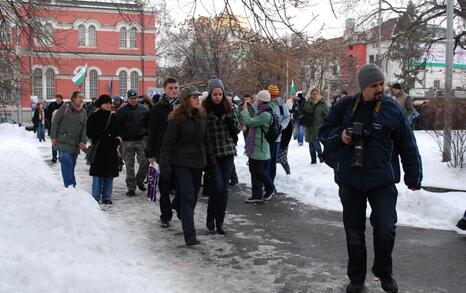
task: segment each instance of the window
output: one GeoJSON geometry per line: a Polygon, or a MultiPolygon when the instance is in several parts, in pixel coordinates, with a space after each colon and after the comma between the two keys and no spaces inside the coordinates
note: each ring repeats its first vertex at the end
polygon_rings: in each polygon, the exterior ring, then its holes
{"type": "Polygon", "coordinates": [[[132,71],[134,72],[131,72],[130,79],[130,83],[131,89],[135,89],[136,91],[138,90],[138,86],[139,76],[137,72],[136,71],[132,71]]]}
{"type": "Polygon", "coordinates": [[[126,48],[127,46],[126,40],[127,38],[127,32],[126,27],[125,29],[124,27],[120,29],[120,48],[126,48]]]}
{"type": "Polygon", "coordinates": [[[33,95],[38,97],[38,99],[42,99],[42,84],[43,74],[41,69],[40,68],[36,68],[33,72],[33,95]]]}
{"type": "Polygon", "coordinates": [[[370,55],[369,58],[369,63],[375,63],[375,60],[374,55],[370,55]]]}
{"type": "Polygon", "coordinates": [[[120,71],[119,76],[120,90],[119,92],[121,96],[126,97],[127,91],[127,72],[125,71],[120,71]]]}
{"type": "Polygon", "coordinates": [[[129,34],[130,44],[130,48],[134,48],[138,47],[136,45],[136,28],[131,28],[129,34]]]}
{"type": "Polygon", "coordinates": [[[91,25],[88,30],[88,38],[89,38],[88,42],[88,46],[91,47],[96,47],[96,30],[95,26],[91,25]]]}
{"type": "Polygon", "coordinates": [[[434,88],[439,89],[440,89],[440,80],[434,80],[434,88]]]}
{"type": "Polygon", "coordinates": [[[86,45],[85,40],[85,26],[81,24],[81,25],[78,26],[78,46],[84,46],[86,45]]]}
{"type": "Polygon", "coordinates": [[[98,97],[98,74],[96,70],[90,70],[89,75],[89,84],[90,98],[97,97],[98,97]]]}
{"type": "Polygon", "coordinates": [[[53,99],[55,94],[55,73],[53,69],[52,68],[48,68],[46,71],[46,98],[49,99],[53,99]]]}
{"type": "Polygon", "coordinates": [[[3,22],[1,23],[0,24],[0,42],[4,42],[7,43],[11,42],[11,27],[9,23],[7,22],[3,22]]]}

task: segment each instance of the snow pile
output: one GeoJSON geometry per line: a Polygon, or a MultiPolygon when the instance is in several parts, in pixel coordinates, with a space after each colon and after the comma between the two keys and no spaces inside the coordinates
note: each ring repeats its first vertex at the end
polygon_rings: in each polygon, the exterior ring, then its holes
{"type": "MultiPolygon", "coordinates": [[[[311,165],[309,151],[307,142],[302,146],[298,146],[297,141],[293,140],[289,144],[288,161],[291,167],[291,175],[286,175],[281,165],[277,164],[277,173],[275,184],[278,191],[307,204],[334,211],[343,211],[338,194],[338,187],[335,183],[333,170],[324,164],[311,165]]],[[[414,191],[407,189],[402,180],[397,186],[399,192],[397,208],[399,224],[416,227],[454,230],[456,222],[461,218],[466,208],[466,192],[433,193],[424,190],[414,191]]],[[[457,170],[448,168],[446,164],[441,162],[441,155],[435,142],[429,134],[423,131],[416,131],[415,133],[423,163],[424,180],[422,186],[439,187],[461,190],[466,190],[466,170],[457,170]]],[[[247,165],[247,158],[244,154],[244,140],[241,134],[238,144],[238,150],[239,156],[235,157],[236,167],[240,181],[250,185],[250,175],[247,165]]],[[[368,204],[368,217],[370,214],[370,205],[368,204]]]]}
{"type": "MultiPolygon", "coordinates": [[[[0,245],[0,292],[149,292],[146,286],[150,285],[152,293],[154,288],[161,288],[155,284],[156,280],[147,280],[140,271],[132,267],[131,254],[107,232],[109,224],[90,194],[78,189],[65,189],[60,179],[46,164],[42,158],[33,134],[15,126],[0,123],[0,183],[1,189],[0,234],[2,239],[0,245]]],[[[168,291],[160,289],[160,293],[168,291]]]]}

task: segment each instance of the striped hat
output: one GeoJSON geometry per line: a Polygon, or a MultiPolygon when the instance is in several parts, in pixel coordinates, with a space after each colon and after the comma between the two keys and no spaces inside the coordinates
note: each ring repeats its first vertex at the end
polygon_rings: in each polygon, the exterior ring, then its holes
{"type": "Polygon", "coordinates": [[[268,86],[268,92],[269,92],[271,96],[279,96],[280,94],[280,92],[278,87],[279,86],[275,85],[272,84],[268,86]]]}

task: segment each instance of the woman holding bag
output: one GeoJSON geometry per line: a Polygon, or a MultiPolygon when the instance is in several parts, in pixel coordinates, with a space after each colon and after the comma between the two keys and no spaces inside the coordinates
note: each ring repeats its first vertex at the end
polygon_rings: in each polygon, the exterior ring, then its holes
{"type": "Polygon", "coordinates": [[[119,172],[118,148],[121,143],[121,138],[117,137],[119,130],[119,126],[115,114],[111,112],[112,100],[109,95],[104,94],[99,97],[95,103],[96,109],[89,117],[87,123],[87,136],[91,139],[95,154],[95,158],[91,164],[89,174],[93,176],[92,187],[92,195],[98,203],[102,197],[102,204],[112,204],[112,200],[113,178],[118,176],[119,172]]]}

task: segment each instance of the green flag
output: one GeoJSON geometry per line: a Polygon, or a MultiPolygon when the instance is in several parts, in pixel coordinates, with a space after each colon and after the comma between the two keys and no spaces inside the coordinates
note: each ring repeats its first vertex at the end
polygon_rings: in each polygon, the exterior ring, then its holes
{"type": "Polygon", "coordinates": [[[293,79],[291,82],[291,86],[289,96],[292,96],[296,94],[296,90],[293,79]]]}

